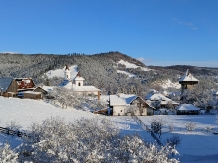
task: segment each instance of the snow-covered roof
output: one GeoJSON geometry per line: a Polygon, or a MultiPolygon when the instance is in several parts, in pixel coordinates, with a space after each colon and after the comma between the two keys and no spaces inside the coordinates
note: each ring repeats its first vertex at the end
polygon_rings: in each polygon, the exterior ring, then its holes
{"type": "Polygon", "coordinates": [[[218,96],[218,91],[217,91],[213,93],[215,94],[214,95],[218,96]]]}
{"type": "Polygon", "coordinates": [[[159,93],[156,93],[152,94],[148,94],[146,97],[147,100],[156,101],[154,100],[164,101],[162,100],[167,101],[172,101],[172,100],[159,93]]]}
{"type": "Polygon", "coordinates": [[[120,94],[117,95],[110,95],[110,104],[111,106],[120,105],[128,105],[139,96],[134,95],[120,94]]]}
{"type": "Polygon", "coordinates": [[[1,92],[6,92],[8,88],[13,80],[13,78],[0,78],[0,92],[3,91],[1,92]]]}
{"type": "Polygon", "coordinates": [[[145,99],[147,100],[147,102],[151,103],[153,101],[160,101],[162,105],[165,105],[169,103],[167,102],[172,102],[172,104],[177,105],[179,104],[175,102],[170,99],[159,93],[155,93],[153,94],[148,94],[145,99]]]}
{"type": "Polygon", "coordinates": [[[102,90],[95,88],[97,87],[91,86],[76,86],[74,83],[73,88],[73,90],[79,92],[81,91],[82,93],[82,91],[87,92],[100,91],[102,90]]]}
{"type": "Polygon", "coordinates": [[[41,92],[28,91],[24,91],[23,94],[41,94],[41,92]]]}
{"type": "Polygon", "coordinates": [[[38,88],[40,88],[46,91],[47,92],[49,92],[53,90],[55,88],[52,86],[40,86],[34,89],[34,90],[38,88]]]}
{"type": "Polygon", "coordinates": [[[58,85],[61,87],[65,87],[63,88],[71,89],[73,84],[72,84],[71,80],[68,80],[66,79],[58,85]]]}
{"type": "Polygon", "coordinates": [[[100,97],[101,101],[104,101],[105,103],[109,103],[109,99],[110,95],[101,95],[100,97]]]}
{"type": "Polygon", "coordinates": [[[191,104],[182,104],[176,108],[178,109],[176,110],[181,110],[179,111],[184,110],[189,111],[196,110],[200,110],[200,108],[198,108],[191,104]]]}
{"type": "Polygon", "coordinates": [[[42,90],[43,89],[48,92],[53,90],[55,88],[52,86],[42,86],[42,90]]]}
{"type": "Polygon", "coordinates": [[[179,80],[179,82],[188,81],[192,81],[197,82],[199,81],[195,78],[193,76],[189,71],[189,70],[188,68],[184,76],[182,76],[179,80]]]}

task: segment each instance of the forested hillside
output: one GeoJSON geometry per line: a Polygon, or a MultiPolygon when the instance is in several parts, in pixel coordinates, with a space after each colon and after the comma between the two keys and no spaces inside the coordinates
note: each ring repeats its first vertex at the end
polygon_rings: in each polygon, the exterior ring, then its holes
{"type": "Polygon", "coordinates": [[[143,63],[133,58],[119,52],[108,52],[104,53],[89,55],[75,53],[62,55],[48,54],[0,54],[0,77],[29,77],[33,78],[36,84],[43,84],[47,85],[53,83],[55,83],[54,80],[61,80],[56,78],[50,79],[46,79],[45,72],[56,69],[63,68],[67,63],[69,66],[74,65],[78,65],[78,70],[82,76],[86,79],[86,85],[93,85],[101,89],[104,94],[110,91],[114,93],[120,92],[141,94],[151,88],[161,89],[161,85],[155,85],[157,81],[169,79],[173,82],[178,82],[179,77],[184,74],[184,73],[188,67],[197,79],[198,78],[209,79],[217,82],[218,69],[212,68],[202,68],[190,66],[178,66],[162,67],[152,66],[148,68],[153,69],[149,71],[145,71],[141,68],[147,67],[143,63]],[[121,60],[140,66],[137,68],[129,68],[122,64],[117,62],[121,60]],[[123,73],[117,73],[117,70],[128,72],[135,75],[131,77],[123,73]]]}

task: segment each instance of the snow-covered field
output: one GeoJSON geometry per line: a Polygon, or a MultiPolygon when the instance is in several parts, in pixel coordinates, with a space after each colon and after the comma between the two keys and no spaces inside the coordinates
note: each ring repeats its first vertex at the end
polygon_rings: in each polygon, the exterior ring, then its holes
{"type": "MultiPolygon", "coordinates": [[[[34,122],[40,123],[44,120],[51,117],[61,117],[67,122],[72,122],[81,118],[108,118],[112,120],[121,131],[121,134],[137,134],[141,135],[143,139],[150,141],[154,141],[153,140],[149,133],[143,130],[141,126],[133,119],[127,116],[116,116],[110,117],[92,114],[93,113],[78,110],[71,108],[66,109],[62,109],[58,105],[52,104],[42,100],[19,99],[13,98],[6,98],[0,97],[0,126],[3,127],[11,121],[16,121],[25,130],[34,122]]],[[[218,158],[218,135],[211,133],[207,133],[204,128],[210,126],[216,128],[212,130],[218,130],[218,126],[215,122],[215,115],[182,116],[178,116],[174,115],[170,116],[159,115],[155,116],[145,116],[140,118],[145,124],[149,125],[153,118],[158,118],[164,120],[164,124],[163,132],[161,140],[164,143],[166,139],[170,137],[174,134],[180,136],[182,140],[181,141],[177,148],[180,154],[181,162],[189,163],[190,162],[199,162],[201,163],[212,162],[210,163],[217,162],[218,158]],[[193,132],[188,132],[185,127],[185,123],[189,121],[196,122],[196,128],[193,132]],[[168,128],[169,124],[174,124],[175,130],[171,133],[168,128]]],[[[10,136],[0,133],[0,144],[7,141],[14,147],[18,146],[22,141],[22,139],[10,136]]]]}
{"type": "Polygon", "coordinates": [[[121,60],[117,62],[126,66],[126,68],[136,68],[140,67],[143,71],[150,71],[151,69],[143,67],[138,66],[134,64],[130,63],[126,61],[121,60]]]}
{"type": "MultiPolygon", "coordinates": [[[[46,71],[46,75],[48,78],[52,78],[56,76],[56,77],[60,77],[64,78],[64,73],[65,67],[62,69],[51,70],[47,72],[46,71]]],[[[72,79],[73,78],[77,75],[78,72],[77,69],[77,65],[73,65],[75,66],[70,66],[69,68],[71,72],[70,74],[72,79]]]]}
{"type": "Polygon", "coordinates": [[[192,115],[188,116],[180,115],[182,116],[172,115],[157,115],[153,116],[145,117],[140,117],[140,118],[146,125],[150,126],[152,120],[156,118],[163,121],[163,130],[161,138],[161,142],[165,143],[167,138],[169,138],[175,135],[179,136],[181,138],[181,142],[178,146],[177,149],[180,154],[181,162],[217,162],[218,158],[218,135],[213,134],[213,131],[218,131],[218,124],[216,124],[216,119],[215,115],[192,115]],[[192,122],[196,124],[196,129],[192,131],[187,131],[185,124],[188,122],[192,122]],[[174,131],[170,132],[169,128],[169,124],[174,126],[174,131]],[[213,128],[211,132],[207,132],[206,127],[211,127],[213,128]]]}
{"type": "Polygon", "coordinates": [[[121,73],[129,76],[130,77],[135,77],[135,75],[125,71],[117,70],[117,73],[121,73]]]}

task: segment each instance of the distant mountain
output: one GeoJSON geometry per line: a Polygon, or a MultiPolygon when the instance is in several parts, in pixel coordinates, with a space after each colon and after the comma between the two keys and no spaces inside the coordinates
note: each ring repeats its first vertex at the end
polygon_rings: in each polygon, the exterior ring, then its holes
{"type": "MultiPolygon", "coordinates": [[[[179,65],[166,67],[154,66],[147,66],[138,60],[129,56],[116,51],[115,52],[111,51],[111,52],[88,55],[76,53],[71,53],[62,55],[48,54],[0,54],[0,77],[29,77],[33,78],[36,84],[44,83],[45,84],[51,84],[58,83],[62,79],[52,78],[47,78],[45,74],[52,70],[61,69],[67,64],[70,66],[77,66],[77,70],[85,79],[85,85],[93,85],[101,89],[103,93],[110,91],[114,93],[120,92],[127,93],[136,93],[141,95],[145,92],[150,88],[163,89],[162,85],[166,82],[178,83],[179,77],[185,73],[186,69],[190,69],[190,72],[197,78],[205,78],[214,77],[214,82],[217,82],[218,70],[217,68],[208,68],[189,66],[185,66],[179,65]]],[[[174,84],[167,84],[172,86],[174,84]]]]}

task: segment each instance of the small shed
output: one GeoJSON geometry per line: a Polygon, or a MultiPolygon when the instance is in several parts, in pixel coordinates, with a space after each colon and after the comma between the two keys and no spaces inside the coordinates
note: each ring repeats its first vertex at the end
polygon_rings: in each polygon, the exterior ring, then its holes
{"type": "Polygon", "coordinates": [[[191,104],[181,104],[181,105],[177,107],[177,115],[198,115],[199,113],[200,108],[198,108],[191,104]]]}
{"type": "Polygon", "coordinates": [[[23,96],[24,94],[23,98],[32,99],[33,99],[37,100],[42,99],[42,93],[40,92],[26,91],[24,93],[23,91],[23,96]]]}

